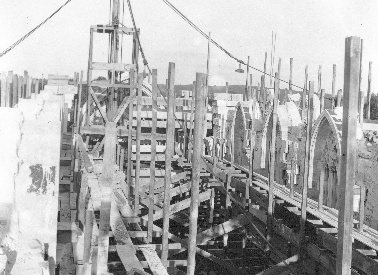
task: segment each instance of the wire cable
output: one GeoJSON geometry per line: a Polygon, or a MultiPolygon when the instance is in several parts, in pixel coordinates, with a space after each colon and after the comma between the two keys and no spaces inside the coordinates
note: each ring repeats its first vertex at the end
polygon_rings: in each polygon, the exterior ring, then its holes
{"type": "MultiPolygon", "coordinates": [[[[208,35],[204,32],[191,21],[174,6],[167,0],[161,0],[176,13],[181,17],[191,26],[198,32],[207,39],[209,39],[208,35]]],[[[240,63],[248,67],[265,75],[269,76],[270,74],[263,71],[257,68],[247,64],[247,63],[242,60],[237,58],[211,38],[211,42],[230,57],[240,63]]],[[[291,85],[302,90],[304,89],[304,88],[294,84],[291,85]]],[[[289,81],[284,80],[279,78],[277,79],[285,83],[289,84],[289,81]]],[[[273,76],[271,77],[275,78],[277,77],[273,76]]]]}
{"type": "Polygon", "coordinates": [[[4,56],[6,54],[13,49],[22,42],[33,33],[43,25],[56,14],[64,7],[70,2],[73,0],[68,0],[54,12],[47,18],[33,29],[30,31],[25,35],[15,42],[10,46],[2,52],[0,54],[0,58],[4,56]]]}

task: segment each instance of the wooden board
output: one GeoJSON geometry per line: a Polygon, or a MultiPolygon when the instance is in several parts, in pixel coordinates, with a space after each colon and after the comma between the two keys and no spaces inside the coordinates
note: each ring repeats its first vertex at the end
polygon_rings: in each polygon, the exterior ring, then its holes
{"type": "Polygon", "coordinates": [[[143,246],[139,245],[139,248],[142,252],[147,261],[149,267],[154,275],[168,275],[167,269],[162,265],[161,261],[156,252],[152,247],[147,245],[145,246],[143,246]]]}

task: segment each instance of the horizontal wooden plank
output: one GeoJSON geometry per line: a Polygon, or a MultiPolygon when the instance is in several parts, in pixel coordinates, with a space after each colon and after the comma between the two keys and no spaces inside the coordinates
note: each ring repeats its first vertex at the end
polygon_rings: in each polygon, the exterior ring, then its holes
{"type": "MultiPolygon", "coordinates": [[[[151,151],[151,145],[140,145],[140,153],[150,153],[151,151]]],[[[164,153],[165,151],[166,146],[164,145],[156,145],[156,153],[164,153]]],[[[135,153],[136,151],[136,145],[132,145],[132,152],[135,153]]]]}
{"type": "MultiPolygon", "coordinates": [[[[187,260],[168,260],[168,266],[171,267],[183,266],[187,266],[187,260]]],[[[148,263],[147,261],[140,261],[140,262],[144,269],[145,268],[149,268],[148,263]]]]}
{"type": "MultiPolygon", "coordinates": [[[[139,155],[140,157],[140,161],[151,161],[151,154],[141,154],[139,155]]],[[[165,154],[156,154],[155,157],[155,161],[161,161],[159,162],[165,161],[165,154]]],[[[136,161],[136,154],[132,154],[132,161],[136,161]]]]}
{"type": "MultiPolygon", "coordinates": [[[[171,215],[175,213],[188,208],[189,206],[190,208],[190,198],[189,198],[182,201],[175,203],[177,204],[170,205],[170,213],[171,215]]],[[[211,191],[212,190],[207,190],[207,191],[200,193],[198,198],[199,202],[202,202],[210,199],[211,191]]],[[[163,216],[163,209],[160,210],[155,212],[153,216],[153,220],[157,220],[162,218],[163,216]]],[[[148,220],[148,215],[146,215],[142,217],[144,220],[148,220]]]]}
{"type": "MultiPolygon", "coordinates": [[[[187,121],[190,121],[190,117],[189,112],[185,112],[178,111],[174,112],[175,118],[175,120],[184,120],[184,114],[187,114],[187,121]]],[[[168,114],[166,111],[158,111],[157,114],[157,119],[160,120],[167,120],[168,114]]],[[[141,117],[144,118],[152,119],[152,111],[141,111],[141,117]]],[[[211,113],[207,113],[206,116],[207,121],[212,121],[212,115],[211,113]]],[[[133,117],[136,118],[137,118],[137,111],[133,111],[133,117]]],[[[192,116],[192,121],[194,121],[194,116],[192,116]]]]}
{"type": "Polygon", "coordinates": [[[131,85],[127,84],[122,84],[116,83],[118,84],[112,84],[108,81],[92,81],[90,84],[91,87],[97,87],[108,88],[112,87],[117,88],[131,88],[131,85]]]}
{"type": "MultiPolygon", "coordinates": [[[[176,98],[175,101],[175,106],[191,106],[191,99],[180,98],[176,98]]],[[[142,105],[152,105],[152,98],[150,97],[144,97],[146,96],[142,97],[142,105]]],[[[167,101],[162,97],[157,97],[157,105],[160,106],[167,106],[167,101]]],[[[137,99],[134,99],[134,104],[136,104],[137,99]]]]}
{"type": "MultiPolygon", "coordinates": [[[[148,246],[139,246],[139,247],[147,261],[149,267],[154,275],[168,275],[167,269],[164,267],[162,263],[155,250],[148,246]]],[[[143,262],[142,265],[143,267],[143,262]]]]}
{"type": "Polygon", "coordinates": [[[94,62],[93,61],[91,68],[91,69],[96,70],[112,70],[114,69],[116,71],[130,71],[131,68],[135,69],[135,64],[116,63],[95,62],[94,62]]]}
{"type": "Polygon", "coordinates": [[[66,230],[77,231],[77,224],[76,226],[75,222],[58,222],[57,225],[57,229],[58,231],[62,230],[66,230]]]}
{"type": "MultiPolygon", "coordinates": [[[[151,128],[152,126],[152,121],[150,120],[142,120],[141,123],[141,127],[147,128],[151,128]]],[[[167,127],[167,123],[166,121],[158,120],[157,123],[157,128],[165,128],[167,127]]],[[[184,123],[181,121],[175,120],[175,128],[180,128],[184,127],[184,123]]],[[[212,123],[208,121],[207,124],[207,129],[212,129],[212,123]]],[[[137,126],[137,122],[134,118],[133,123],[133,125],[131,126],[135,127],[137,126]]],[[[189,129],[191,125],[190,121],[188,121],[187,124],[187,129],[189,129]]],[[[151,134],[148,135],[151,136],[151,134]]]]}

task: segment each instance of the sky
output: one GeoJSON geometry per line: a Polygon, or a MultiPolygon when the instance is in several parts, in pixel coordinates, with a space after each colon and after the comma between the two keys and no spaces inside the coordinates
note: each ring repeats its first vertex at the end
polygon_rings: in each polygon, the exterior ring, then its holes
{"type": "MultiPolygon", "coordinates": [[[[372,60],[372,91],[378,93],[378,81],[375,82],[378,68],[378,1],[374,0],[209,0],[170,0],[176,7],[206,33],[211,32],[211,37],[236,57],[246,61],[249,55],[251,66],[263,69],[265,52],[268,53],[267,67],[270,71],[272,31],[276,32],[276,42],[274,71],[277,70],[278,59],[281,58],[281,79],[289,79],[289,60],[293,57],[293,83],[303,87],[305,65],[309,66],[309,80],[315,81],[315,89],[317,89],[318,69],[322,65],[322,86],[329,94],[331,90],[333,64],[337,64],[336,89],[343,88],[343,77],[345,38],[349,36],[358,36],[364,39],[361,88],[366,91],[368,76],[368,63],[372,60]]],[[[64,74],[73,76],[73,72],[83,71],[86,76],[88,60],[90,25],[109,23],[109,0],[73,0],[44,25],[19,45],[0,59],[0,72],[13,70],[15,74],[22,74],[25,69],[34,77],[51,74],[64,74]]],[[[141,43],[150,66],[158,70],[158,83],[164,83],[168,73],[168,62],[175,62],[175,84],[188,84],[194,82],[196,72],[206,73],[207,41],[176,14],[161,0],[131,0],[133,11],[137,26],[141,31],[140,35],[141,43]]],[[[0,17],[1,34],[0,47],[1,52],[41,22],[67,0],[1,0],[0,17]]],[[[210,85],[225,85],[226,80],[230,85],[245,84],[246,74],[235,73],[237,62],[215,47],[211,45],[210,56],[210,85]]],[[[107,35],[97,33],[95,40],[95,50],[94,61],[105,61],[108,52],[107,35]]],[[[131,42],[124,37],[123,50],[125,62],[131,55],[131,42]]],[[[125,0],[124,24],[129,27],[133,27],[125,0]]],[[[261,73],[251,70],[254,86],[260,81],[261,73]]],[[[287,84],[281,82],[280,87],[287,88],[287,84]]]]}

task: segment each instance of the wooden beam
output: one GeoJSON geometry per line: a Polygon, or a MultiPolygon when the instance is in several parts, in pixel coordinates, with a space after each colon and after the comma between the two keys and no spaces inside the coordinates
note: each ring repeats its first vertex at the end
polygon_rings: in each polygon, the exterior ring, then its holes
{"type": "Polygon", "coordinates": [[[289,84],[289,93],[292,94],[292,83],[293,67],[293,58],[290,58],[290,69],[289,84]]]}
{"type": "Polygon", "coordinates": [[[340,197],[338,221],[338,235],[337,250],[336,275],[344,275],[351,274],[352,245],[353,215],[353,192],[355,181],[355,172],[356,150],[357,116],[358,106],[359,80],[360,56],[361,48],[360,37],[346,37],[345,44],[344,93],[343,124],[342,125],[342,134],[340,174],[339,182],[340,184],[340,197]]]}
{"type": "Polygon", "coordinates": [[[195,92],[196,96],[195,103],[195,115],[194,134],[195,132],[193,147],[193,155],[192,178],[191,200],[190,207],[189,233],[188,248],[188,266],[187,275],[194,275],[195,269],[196,239],[197,235],[198,204],[199,206],[199,189],[201,166],[202,158],[201,160],[202,152],[202,135],[198,134],[203,132],[203,125],[202,123],[205,106],[204,105],[204,91],[206,83],[206,78],[205,74],[197,73],[196,76],[196,87],[195,92]]]}
{"type": "Polygon", "coordinates": [[[369,65],[368,81],[367,96],[367,119],[370,119],[370,115],[371,101],[371,88],[372,72],[372,63],[370,60],[369,65]]]}
{"type": "Polygon", "coordinates": [[[335,101],[336,92],[335,88],[336,84],[336,64],[333,64],[333,69],[332,86],[332,92],[331,105],[332,105],[331,107],[332,111],[335,107],[335,103],[336,99],[335,101]]]}
{"type": "MultiPolygon", "coordinates": [[[[137,106],[137,119],[136,140],[136,151],[135,172],[135,179],[134,200],[134,213],[135,215],[139,215],[140,192],[139,186],[140,184],[140,173],[141,165],[140,146],[141,124],[141,106],[142,90],[143,74],[139,74],[138,77],[138,85],[137,106]]],[[[129,119],[132,120],[131,116],[129,119]]]]}
{"type": "Polygon", "coordinates": [[[152,73],[152,118],[151,141],[151,151],[150,174],[149,194],[148,215],[148,234],[147,238],[148,242],[152,242],[153,220],[154,206],[154,202],[155,196],[154,198],[155,180],[155,167],[156,145],[156,133],[157,111],[157,70],[153,68],[152,73]]]}
{"type": "MultiPolygon", "coordinates": [[[[109,191],[104,194],[101,200],[100,219],[99,234],[98,238],[97,271],[101,274],[107,274],[108,270],[107,266],[108,260],[109,236],[110,223],[111,201],[111,196],[109,191]]],[[[108,187],[103,189],[109,189],[108,187]]]]}
{"type": "Polygon", "coordinates": [[[320,113],[322,113],[323,112],[325,108],[324,104],[325,90],[326,89],[321,89],[320,94],[320,113]]]}
{"type": "Polygon", "coordinates": [[[299,255],[297,254],[263,271],[258,273],[257,275],[273,275],[284,274],[284,272],[289,271],[291,272],[287,274],[291,274],[294,268],[295,272],[296,270],[296,266],[299,260],[299,255]]]}
{"type": "Polygon", "coordinates": [[[360,194],[359,211],[359,232],[362,232],[363,230],[364,221],[365,217],[365,204],[366,188],[364,183],[361,183],[360,190],[360,194]]]}
{"type": "Polygon", "coordinates": [[[93,170],[93,164],[91,161],[87,152],[83,141],[81,135],[77,135],[76,138],[78,145],[78,149],[82,154],[83,156],[85,169],[86,169],[88,173],[92,172],[93,170]]]}
{"type": "Polygon", "coordinates": [[[278,71],[275,75],[275,85],[273,103],[272,127],[271,136],[270,152],[269,173],[269,181],[268,204],[268,213],[267,236],[267,240],[270,242],[273,235],[273,223],[272,225],[274,196],[273,192],[274,184],[275,171],[276,159],[276,137],[277,133],[276,128],[278,117],[277,112],[279,101],[278,103],[279,93],[279,86],[280,70],[281,58],[279,61],[278,71]]]}
{"type": "Polygon", "coordinates": [[[168,72],[168,111],[167,128],[166,132],[167,136],[166,142],[165,161],[165,177],[164,196],[163,219],[163,228],[162,245],[163,247],[161,257],[162,262],[165,267],[167,267],[168,249],[168,235],[169,227],[170,205],[171,195],[170,197],[171,176],[172,168],[171,164],[174,153],[174,139],[175,121],[174,117],[175,107],[175,94],[174,90],[175,72],[175,63],[170,62],[168,72]]]}
{"type": "Polygon", "coordinates": [[[302,119],[303,123],[305,121],[306,113],[306,104],[307,92],[308,86],[307,88],[308,82],[308,67],[306,64],[305,71],[305,78],[304,89],[302,95],[302,119]]]}
{"type": "Polygon", "coordinates": [[[317,95],[319,96],[321,92],[322,84],[322,67],[323,66],[319,65],[318,74],[318,88],[317,95]]]}
{"type": "Polygon", "coordinates": [[[265,52],[264,70],[264,72],[262,76],[261,77],[261,91],[260,89],[262,100],[262,107],[263,117],[265,120],[265,116],[266,100],[265,82],[266,69],[267,57],[267,52],[265,52]]]}
{"type": "Polygon", "coordinates": [[[206,243],[210,240],[231,232],[236,229],[244,226],[249,223],[248,219],[242,214],[234,218],[227,221],[223,223],[212,227],[199,233],[198,233],[196,241],[197,246],[198,245],[206,245],[206,243]]]}
{"type": "Polygon", "coordinates": [[[167,269],[164,267],[161,261],[156,252],[152,247],[148,246],[139,246],[139,248],[142,252],[147,261],[149,267],[154,275],[168,275],[167,269]]]}
{"type": "MultiPolygon", "coordinates": [[[[171,205],[169,205],[169,214],[171,215],[178,212],[188,208],[190,207],[191,199],[192,198],[188,198],[188,199],[183,200],[171,205]]],[[[197,200],[200,202],[206,201],[210,199],[211,194],[211,190],[207,190],[207,191],[201,193],[197,195],[197,200]]],[[[160,210],[154,212],[153,219],[154,221],[163,218],[165,214],[164,212],[164,208],[160,210]]],[[[145,215],[141,217],[143,218],[141,219],[148,220],[148,215],[145,215]]],[[[170,192],[170,190],[167,191],[170,192]]]]}
{"type": "MultiPolygon", "coordinates": [[[[85,224],[84,231],[84,251],[83,260],[84,264],[89,264],[90,262],[91,255],[92,251],[92,237],[94,222],[94,214],[93,210],[89,209],[86,212],[85,224]]],[[[97,223],[96,226],[97,228],[97,223]]]]}
{"type": "MultiPolygon", "coordinates": [[[[130,189],[132,182],[133,165],[132,156],[132,150],[133,134],[132,136],[133,130],[133,118],[132,120],[133,108],[134,108],[133,104],[129,104],[129,115],[128,126],[129,128],[127,146],[128,144],[127,159],[127,176],[126,195],[127,199],[131,199],[131,189],[130,189]]],[[[135,86],[135,77],[134,70],[132,70],[130,76],[130,83],[132,87],[133,90],[135,86]]]]}
{"type": "Polygon", "coordinates": [[[81,71],[80,78],[78,93],[78,98],[77,111],[77,115],[76,117],[77,121],[75,122],[77,127],[78,127],[78,133],[80,133],[80,129],[81,123],[80,124],[81,112],[81,101],[83,86],[83,71],[81,71]]]}
{"type": "MultiPolygon", "coordinates": [[[[208,252],[199,248],[200,247],[196,247],[196,253],[210,260],[226,269],[230,274],[237,275],[245,275],[248,273],[240,269],[238,269],[233,265],[228,262],[216,257],[208,252]]],[[[168,233],[169,238],[173,241],[177,243],[181,243],[182,247],[188,248],[188,243],[180,238],[170,233],[168,233]]],[[[154,231],[162,231],[163,229],[155,225],[154,226],[154,231]]],[[[189,261],[188,264],[189,266],[189,261]]]]}
{"type": "Polygon", "coordinates": [[[18,76],[19,75],[15,74],[13,76],[12,85],[13,83],[12,90],[12,106],[14,107],[18,102],[18,93],[19,89],[18,86],[22,84],[19,84],[18,80],[18,76]]]}
{"type": "Polygon", "coordinates": [[[96,95],[94,93],[93,88],[89,86],[88,88],[93,99],[102,117],[106,124],[108,121],[106,114],[103,109],[102,109],[100,104],[98,100],[96,95]]]}
{"type": "Polygon", "coordinates": [[[311,161],[310,156],[311,137],[313,121],[313,104],[314,86],[314,82],[310,80],[309,87],[308,100],[307,117],[306,122],[307,120],[306,135],[305,143],[304,164],[304,169],[302,185],[302,197],[301,208],[300,231],[300,243],[299,247],[302,266],[302,271],[304,268],[304,261],[306,250],[306,243],[305,234],[307,214],[307,206],[308,186],[312,181],[312,170],[313,161],[311,161]]]}
{"type": "Polygon", "coordinates": [[[113,185],[114,169],[115,162],[116,144],[117,135],[116,134],[116,124],[113,122],[108,122],[105,126],[104,158],[102,166],[102,174],[100,180],[101,191],[102,195],[101,199],[100,220],[98,246],[97,269],[100,274],[107,272],[108,250],[109,244],[110,212],[111,212],[111,197],[113,185]]]}

